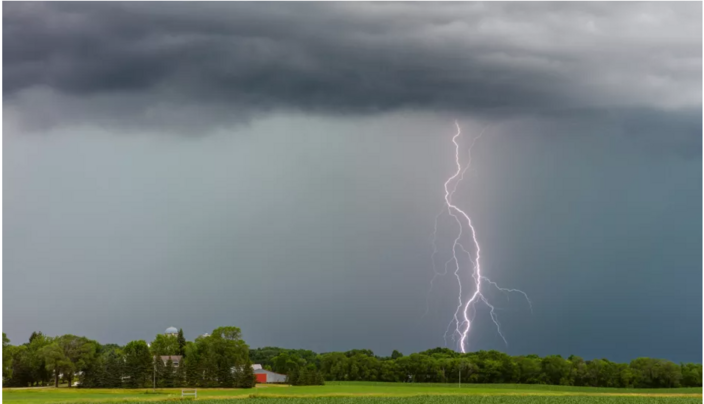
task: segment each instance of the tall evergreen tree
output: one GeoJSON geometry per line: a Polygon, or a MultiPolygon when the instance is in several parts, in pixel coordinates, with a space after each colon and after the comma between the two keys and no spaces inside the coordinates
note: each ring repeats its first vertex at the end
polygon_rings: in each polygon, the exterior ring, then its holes
{"type": "Polygon", "coordinates": [[[100,356],[83,369],[81,374],[79,377],[80,387],[93,388],[101,388],[106,387],[106,378],[107,380],[105,357],[100,356]]]}
{"type": "Polygon", "coordinates": [[[295,385],[300,386],[309,385],[309,371],[307,368],[303,367],[298,371],[298,376],[295,382],[295,385]]]}
{"type": "Polygon", "coordinates": [[[154,383],[154,378],[156,383],[155,383],[157,388],[161,388],[165,387],[165,365],[163,361],[160,356],[155,356],[154,358],[152,378],[153,376],[152,385],[153,387],[154,383]]]}
{"type": "Polygon", "coordinates": [[[127,344],[124,350],[125,354],[125,373],[127,385],[132,388],[152,387],[152,380],[154,364],[154,360],[145,341],[140,340],[138,341],[133,341],[127,344]]]}
{"type": "Polygon", "coordinates": [[[298,370],[294,368],[287,373],[285,383],[293,386],[298,385],[298,381],[299,377],[298,370]]]}
{"type": "Polygon", "coordinates": [[[232,365],[233,364],[224,357],[220,356],[217,360],[218,364],[217,369],[217,380],[219,387],[226,388],[231,388],[236,387],[236,380],[241,379],[242,370],[232,365]]]}
{"type": "Polygon", "coordinates": [[[184,367],[183,374],[184,372],[185,378],[184,387],[192,387],[192,388],[201,386],[202,373],[200,370],[200,365],[197,359],[199,359],[193,355],[189,355],[186,359],[180,366],[184,367]]]}
{"type": "Polygon", "coordinates": [[[186,341],[182,329],[179,329],[177,338],[178,344],[178,355],[185,356],[185,351],[186,341]]]}
{"type": "Polygon", "coordinates": [[[169,358],[166,363],[165,367],[163,369],[163,373],[162,377],[163,383],[163,387],[168,388],[175,387],[174,384],[175,371],[174,368],[173,361],[169,358]]]}
{"type": "Polygon", "coordinates": [[[106,376],[105,387],[112,388],[117,388],[122,387],[124,373],[125,371],[125,356],[120,349],[109,352],[106,356],[105,364],[106,370],[106,376]]]}
{"type": "Polygon", "coordinates": [[[174,383],[173,387],[187,387],[186,382],[186,367],[184,363],[183,358],[175,368],[174,375],[174,383]]]}
{"type": "Polygon", "coordinates": [[[245,364],[238,380],[236,387],[243,388],[252,388],[256,386],[256,376],[255,376],[251,361],[247,360],[245,364]]]}

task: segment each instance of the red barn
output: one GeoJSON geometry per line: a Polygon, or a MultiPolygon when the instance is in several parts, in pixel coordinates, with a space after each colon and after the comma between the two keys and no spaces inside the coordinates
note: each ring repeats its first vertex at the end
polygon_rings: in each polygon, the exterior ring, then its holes
{"type": "Polygon", "coordinates": [[[270,371],[262,368],[262,366],[258,364],[253,364],[252,366],[255,374],[257,383],[285,383],[286,379],[286,375],[281,374],[270,371]]]}

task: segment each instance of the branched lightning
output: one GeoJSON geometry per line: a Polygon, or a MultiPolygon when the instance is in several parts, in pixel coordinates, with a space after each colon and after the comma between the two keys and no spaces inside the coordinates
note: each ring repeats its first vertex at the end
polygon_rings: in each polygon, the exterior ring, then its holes
{"type": "MultiPolygon", "coordinates": [[[[490,316],[504,342],[507,343],[496,314],[496,309],[483,294],[482,288],[486,282],[504,293],[516,292],[523,295],[527,301],[532,313],[532,304],[526,293],[517,289],[502,288],[483,274],[481,264],[481,250],[476,230],[469,215],[453,202],[453,197],[471,163],[471,152],[477,140],[482,137],[484,130],[470,142],[468,160],[463,169],[460,157],[458,139],[462,133],[459,124],[455,122],[457,133],[451,138],[455,148],[455,158],[456,172],[444,182],[444,204],[443,209],[436,217],[432,240],[433,250],[432,256],[433,276],[430,283],[429,294],[432,289],[435,278],[448,274],[448,265],[454,262],[454,269],[453,274],[458,283],[457,307],[444,335],[445,344],[447,345],[447,337],[454,323],[455,329],[451,334],[453,339],[459,338],[459,344],[461,352],[466,352],[468,336],[476,313],[476,303],[481,301],[488,307],[490,316]],[[437,246],[438,228],[437,224],[440,217],[445,211],[456,221],[458,230],[451,247],[452,256],[445,264],[443,273],[438,272],[435,262],[435,257],[439,253],[437,246]],[[457,255],[459,251],[466,254],[471,265],[470,277],[463,273],[461,262],[457,255]],[[463,287],[468,279],[473,279],[472,293],[469,298],[465,298],[464,294],[467,289],[463,287]],[[472,246],[469,250],[461,243],[464,236],[469,236],[472,246]]],[[[426,298],[426,311],[424,315],[428,313],[429,302],[426,298]]]]}
{"type": "MultiPolygon", "coordinates": [[[[452,258],[446,262],[444,267],[445,271],[443,273],[439,273],[435,264],[435,257],[438,253],[437,246],[437,228],[438,220],[446,210],[446,206],[444,206],[436,216],[434,223],[434,230],[432,234],[432,241],[433,251],[431,258],[433,269],[433,276],[431,279],[429,289],[426,298],[426,310],[424,314],[421,318],[428,314],[429,308],[429,299],[435,279],[439,276],[443,276],[447,274],[447,265],[453,260],[452,258]]],[[[468,163],[465,168],[461,171],[459,179],[454,184],[453,190],[450,194],[450,199],[457,189],[458,184],[462,181],[467,170],[469,169],[471,160],[471,146],[468,153],[469,157],[468,163]]],[[[482,131],[478,137],[473,140],[472,147],[474,142],[482,136],[484,131],[482,131]]]]}
{"type": "Polygon", "coordinates": [[[517,289],[503,288],[501,287],[496,283],[492,281],[488,278],[484,276],[483,275],[483,279],[494,286],[499,290],[503,292],[506,292],[508,297],[508,292],[513,292],[522,294],[528,303],[531,313],[532,314],[533,312],[532,303],[525,292],[522,291],[517,289]]]}

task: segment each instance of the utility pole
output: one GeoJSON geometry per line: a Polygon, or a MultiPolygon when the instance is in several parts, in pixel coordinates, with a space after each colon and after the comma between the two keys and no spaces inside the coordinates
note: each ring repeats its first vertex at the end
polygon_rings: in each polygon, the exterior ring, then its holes
{"type": "Polygon", "coordinates": [[[156,356],[153,365],[153,392],[155,392],[155,388],[156,382],[155,384],[156,368],[156,356]]]}
{"type": "Polygon", "coordinates": [[[458,388],[461,388],[461,373],[462,363],[460,360],[459,367],[459,375],[458,384],[458,388]]]}

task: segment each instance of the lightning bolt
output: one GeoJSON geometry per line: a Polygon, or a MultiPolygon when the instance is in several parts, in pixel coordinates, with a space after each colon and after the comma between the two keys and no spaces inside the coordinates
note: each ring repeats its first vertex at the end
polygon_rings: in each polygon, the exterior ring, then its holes
{"type": "MultiPolygon", "coordinates": [[[[453,340],[459,339],[459,345],[461,352],[466,353],[468,336],[476,313],[476,303],[481,302],[488,306],[490,316],[496,327],[498,333],[506,345],[508,345],[497,316],[495,308],[482,293],[485,283],[490,285],[507,294],[513,292],[522,294],[528,302],[532,314],[532,304],[525,292],[517,289],[502,288],[483,274],[481,264],[481,249],[478,239],[476,230],[469,215],[452,201],[458,186],[471,164],[471,152],[477,140],[481,138],[486,128],[476,137],[472,139],[468,152],[469,156],[466,165],[463,169],[460,158],[458,138],[462,135],[460,125],[455,121],[457,132],[451,139],[455,147],[455,158],[456,172],[444,182],[444,201],[443,210],[436,216],[432,242],[433,248],[432,260],[433,272],[428,295],[432,289],[436,277],[447,274],[449,264],[454,263],[454,275],[458,284],[457,307],[444,335],[445,344],[447,345],[447,337],[454,323],[456,329],[451,333],[453,340]],[[438,220],[446,212],[454,219],[457,224],[458,231],[451,247],[452,256],[445,264],[443,273],[438,272],[435,262],[435,258],[438,253],[437,242],[438,220]],[[471,265],[471,278],[473,282],[473,292],[469,298],[465,300],[463,290],[463,278],[468,278],[461,271],[462,267],[458,255],[460,251],[465,253],[471,265]],[[467,250],[461,241],[465,234],[469,234],[472,242],[474,254],[467,250]],[[469,316],[470,308],[473,315],[469,316]]],[[[426,298],[426,315],[429,307],[429,302],[426,298]]]]}
{"type": "MultiPolygon", "coordinates": [[[[439,276],[443,276],[447,274],[447,265],[454,260],[451,258],[444,264],[444,273],[439,273],[435,264],[435,257],[438,253],[437,246],[437,230],[438,220],[446,210],[446,206],[444,204],[443,207],[437,215],[436,215],[434,223],[434,230],[432,234],[432,241],[433,251],[431,258],[433,269],[433,276],[431,279],[429,289],[426,295],[426,311],[421,318],[428,314],[429,310],[429,299],[435,279],[439,276]]],[[[475,141],[481,137],[486,127],[485,127],[477,138],[475,138],[468,152],[468,156],[469,158],[468,163],[465,168],[461,172],[459,178],[454,184],[453,190],[449,194],[450,199],[457,189],[458,184],[462,181],[467,170],[469,169],[471,160],[471,149],[475,141]]],[[[446,338],[448,330],[445,334],[445,345],[447,345],[446,338]]],[[[447,188],[445,188],[445,189],[447,193],[447,188]]],[[[461,230],[461,223],[460,228],[461,230]]]]}

